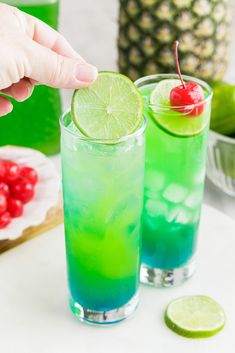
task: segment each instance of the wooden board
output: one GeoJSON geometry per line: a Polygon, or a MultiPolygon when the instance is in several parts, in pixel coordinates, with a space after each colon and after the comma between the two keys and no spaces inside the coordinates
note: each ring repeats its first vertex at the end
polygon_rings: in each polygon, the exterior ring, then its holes
{"type": "Polygon", "coordinates": [[[49,230],[55,227],[63,222],[63,210],[62,203],[61,200],[57,207],[51,209],[48,213],[46,218],[44,222],[38,226],[32,227],[27,228],[23,233],[21,237],[20,237],[15,240],[1,240],[0,243],[0,254],[23,243],[24,242],[29,240],[44,233],[49,230]]]}

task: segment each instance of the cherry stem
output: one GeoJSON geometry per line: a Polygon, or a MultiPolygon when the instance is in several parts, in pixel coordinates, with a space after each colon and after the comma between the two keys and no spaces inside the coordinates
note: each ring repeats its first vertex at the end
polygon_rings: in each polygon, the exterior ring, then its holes
{"type": "Polygon", "coordinates": [[[186,89],[186,86],[181,73],[179,64],[178,51],[179,41],[176,40],[174,43],[174,54],[175,58],[176,66],[177,71],[182,84],[183,88],[186,89]]]}

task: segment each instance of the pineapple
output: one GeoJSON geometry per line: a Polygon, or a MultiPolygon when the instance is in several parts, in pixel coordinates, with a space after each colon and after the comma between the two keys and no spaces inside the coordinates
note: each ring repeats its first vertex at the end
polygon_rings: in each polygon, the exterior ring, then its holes
{"type": "Polygon", "coordinates": [[[121,72],[127,75],[134,80],[144,75],[165,72],[174,72],[173,41],[177,39],[180,41],[179,52],[180,61],[182,72],[185,74],[196,76],[208,81],[222,79],[226,70],[228,55],[230,12],[229,0],[120,0],[119,22],[119,37],[118,41],[119,57],[119,68],[121,72]]]}

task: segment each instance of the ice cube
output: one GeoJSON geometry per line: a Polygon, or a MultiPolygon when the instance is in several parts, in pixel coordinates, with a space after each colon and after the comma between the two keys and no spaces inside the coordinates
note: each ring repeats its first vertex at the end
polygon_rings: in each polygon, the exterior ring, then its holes
{"type": "Polygon", "coordinates": [[[149,215],[155,217],[160,216],[164,216],[166,217],[168,213],[168,206],[163,202],[151,199],[149,199],[146,204],[146,209],[149,215]]]}
{"type": "Polygon", "coordinates": [[[164,188],[165,182],[165,178],[163,174],[152,170],[148,170],[145,172],[146,188],[150,192],[155,192],[160,190],[164,188]]]}
{"type": "Polygon", "coordinates": [[[141,214],[141,207],[137,205],[141,205],[141,197],[130,194],[125,197],[125,198],[117,200],[114,199],[111,201],[109,209],[107,208],[104,213],[105,220],[105,224],[109,224],[113,226],[115,224],[117,224],[117,227],[122,227],[124,228],[131,224],[136,225],[138,225],[141,214]],[[136,207],[133,206],[136,205],[136,207]]]}
{"type": "Polygon", "coordinates": [[[167,200],[173,203],[179,203],[183,201],[186,197],[188,193],[188,190],[184,187],[179,184],[175,183],[172,183],[166,188],[163,194],[163,197],[167,200]]]}
{"type": "Polygon", "coordinates": [[[169,213],[167,219],[169,223],[174,222],[182,224],[186,224],[190,223],[191,219],[192,219],[192,215],[190,211],[189,211],[183,207],[176,207],[169,213]]]}
{"type": "Polygon", "coordinates": [[[202,200],[202,192],[200,191],[195,191],[191,193],[190,193],[186,199],[184,203],[185,205],[186,206],[193,209],[194,208],[200,205],[200,204],[202,200]]]}
{"type": "Polygon", "coordinates": [[[176,222],[182,224],[186,224],[190,223],[190,222],[192,218],[192,216],[190,212],[184,209],[181,209],[178,214],[176,218],[176,222]]]}
{"type": "Polygon", "coordinates": [[[170,223],[176,220],[176,218],[179,212],[179,208],[173,208],[173,210],[171,210],[167,216],[167,221],[170,223]]]}

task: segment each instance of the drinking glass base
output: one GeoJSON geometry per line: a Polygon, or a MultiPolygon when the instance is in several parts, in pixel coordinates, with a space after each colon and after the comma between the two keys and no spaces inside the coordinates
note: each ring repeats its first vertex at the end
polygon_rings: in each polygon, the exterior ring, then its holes
{"type": "Polygon", "coordinates": [[[164,270],[156,268],[152,268],[144,264],[141,267],[141,273],[140,278],[142,283],[157,287],[169,287],[176,286],[181,284],[191,277],[194,273],[196,268],[196,263],[195,259],[191,259],[187,264],[182,267],[174,269],[164,270]]]}
{"type": "Polygon", "coordinates": [[[105,325],[114,324],[122,321],[129,317],[136,309],[138,305],[139,301],[139,293],[137,293],[128,303],[119,308],[108,311],[97,311],[84,308],[80,304],[76,302],[71,298],[69,303],[72,311],[79,320],[86,323],[96,325],[105,325]]]}

